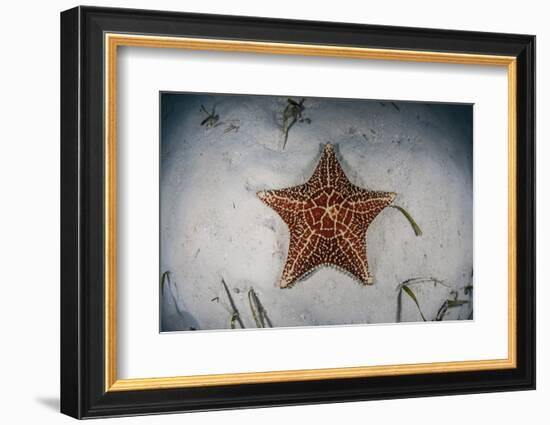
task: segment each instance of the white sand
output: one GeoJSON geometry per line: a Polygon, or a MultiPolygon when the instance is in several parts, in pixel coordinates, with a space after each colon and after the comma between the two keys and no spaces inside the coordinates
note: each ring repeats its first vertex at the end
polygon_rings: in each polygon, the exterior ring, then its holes
{"type": "MultiPolygon", "coordinates": [[[[472,214],[472,183],[471,128],[457,121],[453,110],[436,105],[397,103],[399,110],[387,102],[360,103],[340,101],[332,103],[316,99],[306,99],[304,116],[311,118],[311,124],[298,123],[292,128],[284,152],[276,111],[283,112],[287,98],[255,97],[194,97],[166,109],[162,151],[161,192],[161,272],[170,271],[173,285],[165,288],[161,302],[162,331],[229,328],[231,314],[228,301],[221,284],[222,276],[227,283],[246,327],[256,327],[248,305],[247,291],[254,288],[275,326],[298,326],[396,322],[398,283],[416,276],[432,276],[459,290],[459,299],[470,299],[460,288],[471,284],[473,231],[472,214]],[[375,280],[374,286],[365,287],[336,270],[325,267],[290,289],[279,289],[278,284],[285,259],[289,236],[287,227],[275,212],[263,204],[255,195],[257,190],[282,188],[304,183],[310,176],[320,156],[322,145],[329,141],[335,145],[339,159],[349,179],[363,188],[398,192],[395,203],[407,209],[422,229],[424,235],[416,237],[408,221],[395,209],[387,208],[372,223],[367,236],[370,268],[375,280]],[[225,133],[226,125],[210,128],[199,125],[205,115],[199,111],[201,103],[210,109],[215,102],[221,121],[238,120],[239,130],[225,133]]],[[[452,289],[422,283],[412,287],[427,319],[433,319],[452,289]]],[[[421,321],[417,308],[408,296],[403,295],[402,321],[421,321]]],[[[470,305],[450,309],[444,320],[469,317],[470,305]]]]}

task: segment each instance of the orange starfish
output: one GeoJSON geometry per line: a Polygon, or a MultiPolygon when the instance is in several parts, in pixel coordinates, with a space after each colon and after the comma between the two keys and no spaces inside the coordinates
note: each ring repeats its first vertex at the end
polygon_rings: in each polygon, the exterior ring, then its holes
{"type": "Polygon", "coordinates": [[[311,178],[304,184],[286,189],[257,192],[258,197],[267,205],[277,212],[290,229],[290,240],[288,252],[280,283],[281,288],[289,287],[323,266],[332,266],[348,274],[364,285],[374,283],[369,270],[367,259],[366,233],[370,224],[383,209],[392,203],[397,194],[390,192],[374,191],[366,190],[352,184],[347,178],[336,157],[333,146],[329,143],[325,147],[319,162],[311,178]]]}

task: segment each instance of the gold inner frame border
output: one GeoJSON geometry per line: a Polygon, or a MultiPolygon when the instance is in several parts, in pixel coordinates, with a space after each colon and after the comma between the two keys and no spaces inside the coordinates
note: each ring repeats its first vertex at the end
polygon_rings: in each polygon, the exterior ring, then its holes
{"type": "Polygon", "coordinates": [[[517,139],[516,118],[516,88],[517,84],[516,57],[506,56],[403,50],[284,43],[137,35],[106,33],[104,37],[105,107],[104,115],[105,181],[104,192],[105,236],[104,311],[105,364],[104,375],[105,391],[128,391],[230,385],[368,377],[492,370],[516,368],[517,362],[516,343],[517,333],[516,259],[517,255],[516,205],[517,201],[516,172],[517,139]],[[443,362],[333,368],[200,375],[122,379],[117,379],[116,269],[117,265],[116,216],[117,207],[116,178],[117,151],[116,146],[117,112],[116,108],[117,90],[117,51],[120,46],[133,47],[162,48],[270,54],[314,56],[417,62],[503,66],[507,68],[508,78],[508,357],[504,359],[443,362]]]}

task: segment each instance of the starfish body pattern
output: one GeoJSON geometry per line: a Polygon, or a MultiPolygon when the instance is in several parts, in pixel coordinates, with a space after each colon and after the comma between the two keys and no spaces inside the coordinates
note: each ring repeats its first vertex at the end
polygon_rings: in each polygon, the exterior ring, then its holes
{"type": "Polygon", "coordinates": [[[280,284],[281,288],[290,287],[322,266],[332,266],[346,273],[365,285],[374,283],[367,262],[366,232],[369,226],[378,214],[394,200],[396,194],[391,192],[375,191],[366,190],[354,185],[348,180],[337,159],[332,144],[326,144],[318,164],[311,178],[304,184],[284,189],[257,192],[258,197],[267,205],[276,211],[289,228],[290,238],[288,253],[280,284]]]}

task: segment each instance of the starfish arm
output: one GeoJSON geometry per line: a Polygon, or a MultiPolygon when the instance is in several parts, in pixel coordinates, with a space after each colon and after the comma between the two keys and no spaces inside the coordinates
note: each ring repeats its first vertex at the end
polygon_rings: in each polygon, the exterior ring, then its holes
{"type": "Polygon", "coordinates": [[[305,193],[306,188],[305,185],[300,185],[294,187],[278,190],[261,191],[256,194],[266,205],[275,210],[287,225],[292,225],[296,220],[298,212],[302,209],[307,197],[305,193]]]}
{"type": "Polygon", "coordinates": [[[333,187],[344,188],[350,184],[336,157],[333,145],[329,143],[330,144],[326,144],[318,164],[312,176],[307,183],[307,185],[311,193],[315,192],[325,187],[333,187]]]}
{"type": "Polygon", "coordinates": [[[395,198],[396,194],[392,192],[374,191],[369,191],[355,187],[354,188],[355,194],[347,198],[345,202],[345,210],[349,210],[353,215],[356,221],[362,224],[362,228],[364,229],[379,215],[381,211],[392,203],[395,198]]]}
{"type": "Polygon", "coordinates": [[[280,283],[280,288],[285,288],[293,286],[296,282],[307,274],[315,270],[322,262],[319,256],[321,238],[309,229],[299,225],[292,230],[291,234],[288,252],[280,283]]]}
{"type": "Polygon", "coordinates": [[[373,279],[370,273],[368,265],[367,250],[365,238],[365,232],[353,232],[349,230],[335,239],[336,247],[333,252],[334,257],[331,262],[341,269],[345,270],[361,283],[364,285],[369,285],[373,283],[373,279]]]}

